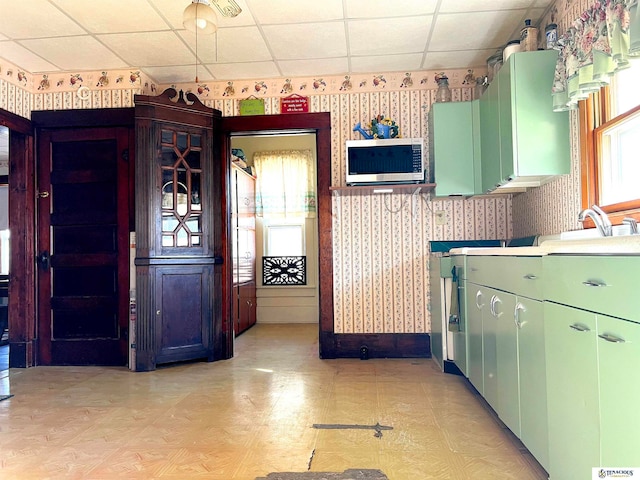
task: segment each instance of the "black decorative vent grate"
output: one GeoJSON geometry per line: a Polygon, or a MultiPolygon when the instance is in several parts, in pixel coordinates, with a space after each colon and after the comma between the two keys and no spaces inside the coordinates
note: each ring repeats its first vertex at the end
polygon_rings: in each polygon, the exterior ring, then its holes
{"type": "Polygon", "coordinates": [[[263,257],[263,285],[268,286],[283,286],[306,285],[306,256],[267,256],[263,257]]]}

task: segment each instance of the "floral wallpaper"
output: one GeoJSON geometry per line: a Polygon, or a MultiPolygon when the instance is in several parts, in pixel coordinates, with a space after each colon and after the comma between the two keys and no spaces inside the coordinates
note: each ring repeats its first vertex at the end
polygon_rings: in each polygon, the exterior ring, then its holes
{"type": "Polygon", "coordinates": [[[159,93],[156,84],[139,71],[121,70],[117,71],[81,72],[34,75],[0,59],[0,108],[30,119],[32,110],[58,110],[90,108],[107,108],[132,107],[134,95],[139,94],[151,95],[159,93]]]}
{"type": "MultiPolygon", "coordinates": [[[[430,193],[374,195],[333,195],[333,233],[335,331],[339,333],[421,333],[430,331],[428,258],[430,240],[503,239],[512,237],[512,202],[510,196],[494,196],[465,199],[432,199],[430,193]],[[445,225],[435,225],[435,211],[445,211],[445,225]]],[[[442,72],[382,72],[367,74],[216,82],[192,84],[156,85],[138,71],[76,72],[35,76],[0,62],[0,107],[28,118],[32,110],[132,107],[135,94],[157,94],[170,86],[197,94],[205,104],[221,111],[224,116],[239,115],[239,100],[256,97],[264,100],[265,114],[279,114],[281,97],[298,94],[309,98],[309,112],[330,112],[332,121],[332,186],[342,186],[345,181],[344,145],[346,140],[361,138],[352,128],[358,122],[365,124],[378,114],[390,117],[398,123],[402,137],[424,137],[428,152],[428,113],[436,94],[436,74],[447,73],[452,93],[452,101],[472,100],[475,77],[486,74],[485,69],[461,69],[442,72]]]]}

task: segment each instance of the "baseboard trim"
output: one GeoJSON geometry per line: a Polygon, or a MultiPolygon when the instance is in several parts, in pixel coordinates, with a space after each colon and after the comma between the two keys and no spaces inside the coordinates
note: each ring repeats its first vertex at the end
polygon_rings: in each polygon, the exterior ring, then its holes
{"type": "Polygon", "coordinates": [[[343,358],[360,358],[364,359],[375,358],[431,358],[430,343],[430,335],[425,333],[421,334],[337,334],[322,332],[320,359],[343,358]]]}

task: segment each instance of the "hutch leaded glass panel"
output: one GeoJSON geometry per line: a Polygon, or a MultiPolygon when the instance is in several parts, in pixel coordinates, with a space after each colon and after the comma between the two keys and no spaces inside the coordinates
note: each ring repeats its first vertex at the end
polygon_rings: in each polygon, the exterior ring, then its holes
{"type": "Polygon", "coordinates": [[[187,247],[202,246],[203,236],[201,190],[202,172],[202,135],[164,128],[161,132],[160,160],[162,175],[161,225],[162,247],[187,247]]]}

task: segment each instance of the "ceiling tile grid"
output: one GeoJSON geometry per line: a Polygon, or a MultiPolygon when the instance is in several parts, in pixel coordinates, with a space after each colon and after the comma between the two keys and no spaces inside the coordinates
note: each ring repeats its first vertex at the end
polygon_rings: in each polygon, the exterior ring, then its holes
{"type": "Polygon", "coordinates": [[[419,69],[479,67],[485,64],[487,56],[517,36],[527,17],[537,24],[554,0],[405,0],[398,2],[383,0],[269,0],[236,0],[243,11],[237,17],[227,18],[217,12],[218,31],[212,35],[196,35],[182,27],[182,13],[191,0],[116,0],[88,2],[84,0],[23,0],[19,2],[0,2],[0,57],[34,75],[102,69],[139,69],[158,83],[165,84],[180,82],[191,75],[203,81],[360,73],[384,71],[407,71],[419,69]]]}

